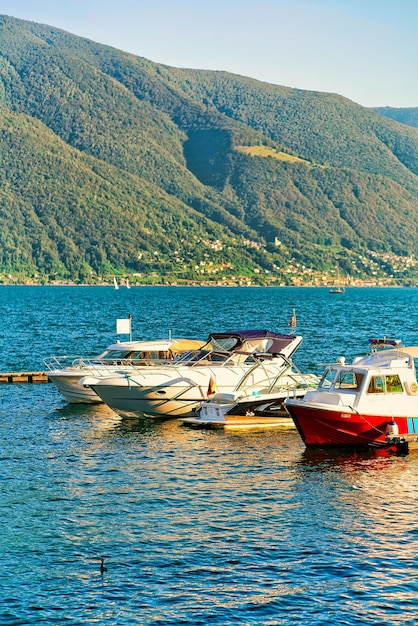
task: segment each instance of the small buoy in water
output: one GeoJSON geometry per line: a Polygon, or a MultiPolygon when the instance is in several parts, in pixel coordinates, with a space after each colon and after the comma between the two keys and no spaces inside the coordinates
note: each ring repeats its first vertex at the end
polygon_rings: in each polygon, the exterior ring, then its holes
{"type": "Polygon", "coordinates": [[[391,422],[387,424],[386,433],[389,436],[398,436],[399,432],[399,429],[393,417],[392,418],[391,422]]]}

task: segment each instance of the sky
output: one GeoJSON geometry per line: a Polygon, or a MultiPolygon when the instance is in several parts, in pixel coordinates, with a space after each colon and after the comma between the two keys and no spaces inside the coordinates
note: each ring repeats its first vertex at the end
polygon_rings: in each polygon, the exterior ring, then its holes
{"type": "Polygon", "coordinates": [[[156,62],[176,67],[227,71],[278,85],[342,95],[365,107],[418,107],[418,0],[0,0],[0,14],[50,25],[156,62]]]}

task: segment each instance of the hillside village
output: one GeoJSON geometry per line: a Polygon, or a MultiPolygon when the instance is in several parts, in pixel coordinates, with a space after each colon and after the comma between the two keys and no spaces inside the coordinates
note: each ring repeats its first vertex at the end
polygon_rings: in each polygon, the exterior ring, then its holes
{"type": "MultiPolygon", "coordinates": [[[[363,279],[364,272],[360,269],[351,276],[341,276],[335,268],[327,272],[315,270],[291,259],[288,264],[276,272],[268,270],[263,271],[255,268],[253,277],[238,275],[232,263],[216,264],[212,261],[202,261],[192,267],[187,266],[178,258],[179,267],[178,275],[163,276],[156,272],[146,275],[139,273],[123,274],[118,277],[123,282],[129,280],[130,286],[141,285],[157,285],[230,286],[263,286],[280,287],[289,286],[330,287],[337,282],[346,287],[415,287],[418,283],[418,261],[410,257],[401,257],[391,254],[382,254],[372,253],[361,258],[361,264],[370,268],[371,278],[363,279]],[[382,264],[393,269],[389,276],[380,271],[382,264]]],[[[66,285],[77,284],[72,281],[52,277],[47,281],[39,276],[30,279],[11,274],[0,274],[0,284],[16,284],[37,285],[41,284],[58,285],[66,285]]],[[[92,275],[90,280],[81,284],[94,285],[113,285],[113,279],[92,275]]]]}

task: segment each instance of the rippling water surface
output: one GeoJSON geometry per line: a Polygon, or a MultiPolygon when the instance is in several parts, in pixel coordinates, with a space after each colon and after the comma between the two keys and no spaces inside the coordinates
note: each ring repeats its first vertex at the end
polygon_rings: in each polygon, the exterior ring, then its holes
{"type": "MultiPolygon", "coordinates": [[[[248,432],[191,431],[173,420],[149,425],[119,419],[105,406],[68,406],[52,384],[0,385],[0,624],[235,624],[291,625],[354,624],[417,624],[418,604],[417,451],[405,456],[339,451],[307,451],[295,430],[248,432]],[[99,571],[101,556],[107,571],[99,571]]],[[[416,344],[418,289],[349,290],[342,297],[321,289],[134,288],[129,290],[94,287],[0,287],[0,371],[43,370],[42,359],[55,354],[93,355],[115,340],[115,319],[132,313],[134,338],[144,338],[185,335],[205,338],[210,331],[257,327],[287,332],[293,307],[304,342],[294,358],[301,370],[321,372],[320,364],[344,354],[348,359],[367,350],[367,337],[385,335],[402,339],[405,344],[416,344]]]]}

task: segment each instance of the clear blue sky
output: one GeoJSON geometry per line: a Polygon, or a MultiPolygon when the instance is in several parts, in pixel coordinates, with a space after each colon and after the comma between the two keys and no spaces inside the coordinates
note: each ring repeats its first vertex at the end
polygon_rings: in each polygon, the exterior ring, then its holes
{"type": "Polygon", "coordinates": [[[364,106],[418,107],[418,0],[70,0],[0,0],[0,13],[61,28],[75,34],[170,66],[228,71],[272,83],[297,88],[340,94],[364,106]]]}

